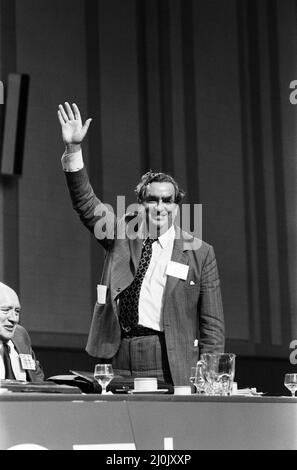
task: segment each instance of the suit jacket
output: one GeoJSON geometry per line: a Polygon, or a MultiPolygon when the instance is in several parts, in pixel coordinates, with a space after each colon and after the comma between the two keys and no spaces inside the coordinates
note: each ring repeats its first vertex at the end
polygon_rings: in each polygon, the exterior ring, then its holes
{"type": "MultiPolygon", "coordinates": [[[[222,352],[224,348],[224,321],[219,278],[213,247],[176,227],[176,235],[171,259],[179,263],[189,265],[188,275],[186,280],[168,276],[163,297],[162,313],[168,358],[174,385],[189,383],[190,368],[199,359],[199,352],[222,352]],[[199,347],[195,342],[196,337],[199,341],[199,347]]],[[[90,184],[86,170],[84,168],[76,172],[65,172],[66,178],[73,206],[88,229],[98,238],[98,224],[103,227],[102,222],[106,222],[107,236],[97,241],[107,250],[100,284],[107,286],[106,304],[95,304],[86,350],[90,355],[104,359],[111,358],[117,353],[121,340],[121,334],[118,316],[118,296],[132,281],[136,273],[141,254],[143,239],[131,237],[133,231],[141,222],[141,218],[137,221],[138,214],[127,214],[118,222],[112,212],[96,197],[90,184]],[[128,236],[117,237],[116,233],[123,233],[123,228],[127,230],[128,236]],[[111,231],[115,233],[113,239],[111,231]]]]}
{"type": "Polygon", "coordinates": [[[36,366],[36,370],[27,370],[27,375],[29,380],[33,382],[39,382],[44,380],[44,374],[38,361],[36,360],[35,355],[32,349],[31,344],[30,338],[28,333],[21,325],[17,325],[12,341],[14,344],[16,349],[19,354],[28,354],[32,355],[33,359],[35,360],[36,366]]]}

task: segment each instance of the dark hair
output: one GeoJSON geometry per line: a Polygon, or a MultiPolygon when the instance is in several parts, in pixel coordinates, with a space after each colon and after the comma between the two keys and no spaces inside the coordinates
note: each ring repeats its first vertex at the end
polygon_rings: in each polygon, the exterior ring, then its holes
{"type": "Polygon", "coordinates": [[[140,181],[135,189],[135,194],[136,192],[138,202],[141,203],[143,202],[146,196],[146,190],[149,184],[156,182],[168,182],[173,184],[175,191],[175,198],[174,203],[179,204],[185,195],[185,191],[179,187],[177,182],[175,181],[173,177],[167,174],[160,172],[154,172],[150,170],[142,176],[140,181]]]}

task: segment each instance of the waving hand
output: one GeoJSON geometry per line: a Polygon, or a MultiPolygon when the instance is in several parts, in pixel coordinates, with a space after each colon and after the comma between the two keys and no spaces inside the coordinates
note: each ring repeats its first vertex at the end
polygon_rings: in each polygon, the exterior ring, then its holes
{"type": "Polygon", "coordinates": [[[92,119],[87,119],[83,125],[79,109],[74,102],[71,107],[69,103],[65,101],[65,106],[59,104],[58,117],[61,125],[62,131],[62,137],[65,145],[79,145],[83,140],[87,133],[90,123],[92,119]]]}

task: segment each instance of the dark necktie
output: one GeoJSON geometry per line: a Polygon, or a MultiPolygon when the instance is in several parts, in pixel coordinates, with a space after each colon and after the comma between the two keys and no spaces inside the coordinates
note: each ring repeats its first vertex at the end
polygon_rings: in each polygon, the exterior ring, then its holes
{"type": "Polygon", "coordinates": [[[16,379],[13,371],[11,363],[10,356],[9,351],[10,353],[10,348],[8,344],[7,343],[3,343],[3,358],[5,369],[5,379],[14,380],[16,379]]]}
{"type": "Polygon", "coordinates": [[[129,332],[130,330],[138,325],[138,312],[139,298],[142,282],[148,268],[151,259],[152,253],[152,243],[155,241],[152,239],[147,239],[144,243],[142,251],[141,257],[137,271],[134,279],[130,285],[120,294],[120,308],[119,319],[121,327],[125,332],[129,332]]]}

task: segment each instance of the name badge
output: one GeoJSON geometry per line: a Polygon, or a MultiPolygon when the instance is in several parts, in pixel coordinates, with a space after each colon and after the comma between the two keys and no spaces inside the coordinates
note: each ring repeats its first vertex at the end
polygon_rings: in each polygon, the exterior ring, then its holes
{"type": "Polygon", "coordinates": [[[103,285],[97,285],[97,302],[100,304],[105,304],[106,302],[106,300],[107,286],[103,285]]]}
{"type": "Polygon", "coordinates": [[[35,360],[33,359],[32,355],[28,354],[19,354],[19,356],[22,368],[25,370],[35,370],[36,368],[35,360]]]}
{"type": "Polygon", "coordinates": [[[188,275],[189,267],[190,266],[186,265],[173,261],[169,261],[166,271],[166,275],[168,275],[181,279],[186,280],[188,275]]]}

